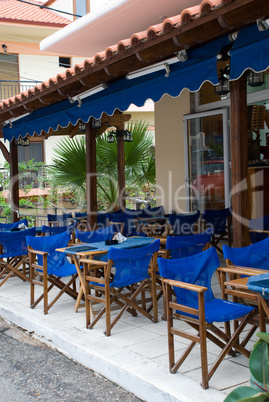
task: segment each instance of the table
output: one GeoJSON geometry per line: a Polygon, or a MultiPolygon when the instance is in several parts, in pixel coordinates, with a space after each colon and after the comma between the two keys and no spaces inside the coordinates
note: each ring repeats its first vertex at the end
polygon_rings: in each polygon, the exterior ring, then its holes
{"type": "Polygon", "coordinates": [[[232,288],[226,290],[225,293],[231,295],[235,297],[243,297],[251,300],[255,302],[256,301],[258,305],[260,320],[259,318],[260,326],[260,332],[266,332],[265,315],[269,320],[269,307],[267,302],[264,298],[260,292],[253,291],[248,288],[248,281],[249,277],[240,278],[229,280],[224,283],[225,287],[229,286],[232,288]]]}
{"type": "Polygon", "coordinates": [[[112,247],[123,249],[131,248],[135,248],[145,246],[153,242],[156,238],[146,237],[129,237],[125,242],[114,245],[106,245],[105,241],[93,243],[83,243],[72,246],[71,247],[56,249],[56,251],[64,252],[71,257],[74,264],[75,264],[80,282],[80,288],[78,296],[75,307],[75,311],[78,310],[83,293],[85,294],[84,284],[83,280],[83,276],[79,262],[80,258],[88,258],[92,259],[97,256],[103,255],[108,253],[109,249],[112,247]],[[78,249],[79,245],[88,248],[84,250],[80,251],[78,249]]]}

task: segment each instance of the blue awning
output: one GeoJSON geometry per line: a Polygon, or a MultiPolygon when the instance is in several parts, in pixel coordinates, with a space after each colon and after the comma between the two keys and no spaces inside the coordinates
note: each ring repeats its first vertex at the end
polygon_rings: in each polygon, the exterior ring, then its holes
{"type": "Polygon", "coordinates": [[[231,59],[230,66],[230,80],[234,80],[239,78],[246,70],[251,69],[256,72],[261,72],[266,70],[269,66],[269,30],[259,31],[256,24],[254,24],[241,30],[240,31],[236,40],[230,52],[231,59]]]}
{"type": "Polygon", "coordinates": [[[46,107],[33,112],[27,116],[14,122],[12,126],[8,125],[3,128],[4,138],[10,141],[14,138],[24,137],[28,134],[32,137],[36,132],[39,136],[44,130],[47,134],[51,128],[56,131],[59,126],[66,127],[70,124],[76,125],[80,119],[84,122],[88,122],[91,117],[98,119],[105,113],[112,115],[116,109],[123,111],[127,110],[132,103],[139,107],[144,105],[145,101],[150,98],[155,102],[159,101],[165,93],[176,98],[185,87],[193,92],[198,90],[205,81],[209,81],[214,85],[218,84],[217,65],[216,67],[217,55],[222,47],[228,44],[228,37],[224,37],[210,43],[189,51],[187,61],[175,63],[170,65],[170,73],[169,77],[165,77],[164,71],[160,71],[153,73],[131,80],[124,78],[112,83],[103,91],[82,100],[82,105],[78,108],[78,102],[72,104],[67,100],[46,107]]]}

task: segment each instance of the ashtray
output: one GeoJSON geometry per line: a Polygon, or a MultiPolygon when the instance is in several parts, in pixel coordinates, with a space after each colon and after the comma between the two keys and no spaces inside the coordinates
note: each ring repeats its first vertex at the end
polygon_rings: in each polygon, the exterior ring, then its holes
{"type": "Polygon", "coordinates": [[[118,244],[118,240],[106,240],[105,243],[105,245],[113,245],[118,244]]]}

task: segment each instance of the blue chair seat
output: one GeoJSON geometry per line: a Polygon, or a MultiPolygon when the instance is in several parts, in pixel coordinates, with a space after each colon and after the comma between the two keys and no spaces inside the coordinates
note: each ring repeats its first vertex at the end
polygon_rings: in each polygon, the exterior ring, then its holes
{"type": "MultiPolygon", "coordinates": [[[[247,314],[253,310],[253,307],[240,304],[235,304],[235,303],[220,299],[214,299],[209,303],[205,303],[205,319],[207,323],[222,322],[226,322],[237,319],[247,314]]],[[[199,319],[199,317],[176,310],[176,314],[181,314],[199,319]]],[[[194,308],[198,308],[198,305],[195,305],[194,308]]]]}
{"type": "Polygon", "coordinates": [[[196,343],[200,344],[200,349],[202,373],[202,387],[206,389],[210,379],[223,359],[229,352],[233,353],[232,348],[249,357],[249,353],[245,348],[245,339],[249,339],[253,330],[252,326],[246,335],[244,332],[244,338],[241,344],[239,336],[257,313],[257,309],[249,306],[215,298],[211,286],[212,275],[217,269],[219,265],[219,260],[217,254],[216,249],[212,247],[207,250],[189,257],[176,259],[170,259],[158,258],[159,271],[163,281],[166,306],[168,336],[169,360],[170,372],[175,373],[191,352],[196,343]],[[221,350],[215,362],[209,370],[207,366],[207,338],[215,343],[221,350]],[[191,343],[179,358],[176,361],[175,354],[175,350],[174,339],[176,335],[189,339],[191,343]],[[184,321],[191,327],[192,331],[188,333],[186,330],[176,329],[174,322],[174,318],[178,318],[184,321]],[[230,330],[229,326],[230,322],[240,318],[240,324],[235,329],[234,334],[230,337],[230,330]],[[214,322],[224,322],[226,331],[222,333],[221,326],[215,327],[214,322]],[[194,328],[197,332],[197,334],[192,333],[194,328]],[[174,293],[176,297],[174,301],[174,293]]]}
{"type": "Polygon", "coordinates": [[[24,281],[29,281],[29,278],[23,270],[21,270],[21,265],[28,260],[27,240],[26,242],[27,236],[35,236],[36,232],[35,228],[23,230],[17,231],[0,231],[0,244],[1,248],[0,261],[0,287],[14,274],[18,277],[24,281]]]}
{"type": "Polygon", "coordinates": [[[65,253],[55,250],[67,247],[71,237],[69,233],[66,230],[62,233],[50,236],[36,237],[27,236],[26,240],[29,249],[31,280],[31,308],[35,308],[43,299],[44,307],[44,314],[47,314],[49,310],[64,292],[76,300],[78,296],[78,292],[76,291],[75,284],[78,273],[75,265],[69,262],[65,253]],[[48,298],[49,292],[55,287],[60,288],[60,292],[48,303],[48,298]],[[35,287],[39,285],[43,288],[43,293],[41,297],[35,298],[35,287]],[[64,277],[72,277],[65,283],[60,279],[64,277]]]}
{"type": "Polygon", "coordinates": [[[108,262],[104,262],[87,259],[83,259],[84,279],[86,314],[86,327],[92,329],[105,313],[106,319],[106,335],[111,336],[111,330],[121,317],[123,312],[127,311],[133,315],[140,313],[154,322],[158,321],[157,299],[156,288],[156,265],[157,255],[160,245],[160,241],[156,240],[150,244],[142,247],[130,249],[111,247],[108,253],[108,262]],[[91,300],[105,305],[96,315],[94,320],[91,313],[91,300]],[[121,309],[111,321],[111,304],[121,309]],[[151,314],[148,309],[148,304],[153,304],[153,313],[151,314]],[[143,304],[137,303],[140,298],[140,293],[143,300],[143,304]],[[149,297],[145,298],[145,292],[149,292],[149,297]],[[100,269],[103,269],[103,275],[99,275],[100,269]],[[132,285],[132,292],[128,291],[132,285]],[[113,275],[111,271],[113,266],[113,275]]]}

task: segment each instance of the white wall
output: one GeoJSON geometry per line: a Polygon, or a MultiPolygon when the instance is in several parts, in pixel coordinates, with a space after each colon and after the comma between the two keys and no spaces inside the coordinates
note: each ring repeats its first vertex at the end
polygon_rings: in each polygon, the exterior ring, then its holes
{"type": "MultiPolygon", "coordinates": [[[[68,12],[72,14],[73,12],[73,1],[71,0],[58,0],[50,6],[51,8],[59,10],[68,12]]],[[[73,21],[73,16],[71,15],[66,14],[62,13],[56,13],[63,17],[72,21],[73,21]]]]}
{"type": "MultiPolygon", "coordinates": [[[[66,11],[70,13],[73,13],[73,1],[71,0],[58,0],[49,7],[56,9],[63,11],[66,11]]],[[[115,3],[120,0],[90,0],[90,8],[91,12],[102,9],[105,7],[109,7],[110,3],[115,3]]],[[[62,16],[73,21],[73,17],[66,14],[58,13],[62,16]]]]}
{"type": "MultiPolygon", "coordinates": [[[[65,71],[65,67],[59,67],[59,56],[31,55],[24,54],[19,56],[19,69],[21,80],[23,80],[26,78],[39,81],[45,81],[55,76],[60,73],[60,74],[65,71]]],[[[71,63],[72,65],[80,63],[85,59],[77,57],[75,58],[71,58],[71,63]]]]}
{"type": "Polygon", "coordinates": [[[157,205],[164,205],[167,214],[173,209],[180,213],[186,212],[185,205],[185,184],[184,180],[185,176],[184,161],[184,142],[183,115],[190,113],[190,94],[188,90],[184,90],[178,98],[173,98],[168,95],[164,95],[162,99],[155,105],[155,149],[156,161],[157,205]]]}
{"type": "Polygon", "coordinates": [[[118,0],[91,0],[90,3],[91,12],[93,12],[97,10],[102,9],[106,7],[107,8],[109,7],[111,3],[117,3],[118,0]]]}

